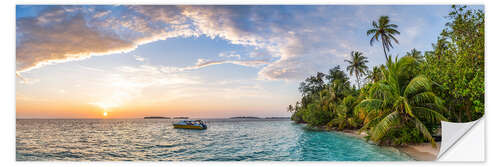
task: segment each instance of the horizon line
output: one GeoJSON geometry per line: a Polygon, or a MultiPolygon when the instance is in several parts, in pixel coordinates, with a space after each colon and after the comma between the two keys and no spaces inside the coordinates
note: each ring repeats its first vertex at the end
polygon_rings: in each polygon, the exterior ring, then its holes
{"type": "MultiPolygon", "coordinates": [[[[271,118],[291,118],[291,116],[269,116],[265,117],[251,116],[234,116],[232,117],[187,117],[187,119],[226,119],[241,117],[256,118],[262,119],[271,118]]],[[[17,118],[16,116],[16,120],[21,119],[87,119],[91,120],[100,119],[144,119],[144,117],[139,117],[121,118],[55,118],[57,117],[49,118],[17,118]]],[[[173,117],[164,117],[167,119],[176,119],[173,117]]],[[[144,116],[147,117],[155,117],[157,116],[144,116]]],[[[157,117],[162,117],[163,116],[159,116],[157,117]]]]}

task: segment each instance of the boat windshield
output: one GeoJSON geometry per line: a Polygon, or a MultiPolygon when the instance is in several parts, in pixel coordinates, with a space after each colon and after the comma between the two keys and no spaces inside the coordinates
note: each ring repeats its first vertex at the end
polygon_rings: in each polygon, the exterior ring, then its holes
{"type": "Polygon", "coordinates": [[[204,122],[200,120],[194,120],[196,121],[188,120],[183,120],[185,121],[180,121],[183,123],[187,125],[204,125],[204,122]]]}
{"type": "Polygon", "coordinates": [[[204,122],[200,120],[195,120],[194,123],[197,124],[204,124],[204,122]]]}

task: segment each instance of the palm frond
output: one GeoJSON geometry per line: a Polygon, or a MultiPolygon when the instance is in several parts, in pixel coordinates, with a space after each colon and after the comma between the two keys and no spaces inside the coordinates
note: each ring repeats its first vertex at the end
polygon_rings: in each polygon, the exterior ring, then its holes
{"type": "Polygon", "coordinates": [[[368,113],[367,117],[363,120],[363,127],[359,129],[361,130],[359,131],[365,131],[370,128],[373,127],[378,124],[378,122],[384,118],[384,117],[379,116],[379,114],[374,113],[376,112],[370,112],[372,113],[368,113]]]}
{"type": "Polygon", "coordinates": [[[416,117],[415,116],[413,113],[411,105],[409,105],[407,99],[405,98],[403,98],[403,102],[405,110],[406,113],[412,117],[416,117]]]}
{"type": "Polygon", "coordinates": [[[419,92],[426,91],[431,89],[431,84],[432,84],[428,78],[422,75],[415,77],[409,82],[404,91],[404,96],[408,97],[409,96],[415,94],[416,94],[419,92]]]}
{"type": "MultiPolygon", "coordinates": [[[[390,34],[389,37],[390,38],[396,43],[399,44],[399,40],[398,42],[397,38],[394,37],[394,35],[390,34]]],[[[399,34],[399,32],[396,33],[399,34]]]]}
{"type": "Polygon", "coordinates": [[[366,99],[362,101],[355,107],[354,111],[356,115],[357,114],[362,110],[366,112],[371,112],[376,110],[380,110],[381,109],[383,104],[383,100],[377,99],[366,99]]]}
{"type": "Polygon", "coordinates": [[[398,28],[398,25],[394,24],[389,24],[385,26],[388,26],[386,27],[393,28],[398,28]]]}
{"type": "Polygon", "coordinates": [[[432,103],[437,105],[441,105],[442,102],[433,92],[429,91],[424,91],[426,92],[422,92],[409,97],[412,104],[419,105],[417,104],[432,103]]]}
{"type": "Polygon", "coordinates": [[[377,142],[386,135],[388,131],[392,128],[393,125],[399,124],[400,116],[399,112],[395,111],[393,112],[382,119],[376,126],[372,128],[371,133],[371,139],[376,142],[377,142]]]}
{"type": "Polygon", "coordinates": [[[377,36],[373,36],[370,40],[370,46],[373,46],[373,42],[375,41],[375,37],[377,36]]]}
{"type": "Polygon", "coordinates": [[[429,121],[433,123],[438,123],[441,121],[448,121],[448,119],[442,115],[442,114],[437,111],[424,107],[414,107],[415,112],[418,118],[422,118],[427,121],[429,121]]]}
{"type": "Polygon", "coordinates": [[[436,146],[436,144],[434,140],[428,130],[422,122],[417,118],[414,119],[414,120],[416,127],[424,136],[427,140],[431,142],[433,148],[437,147],[436,146]]]}

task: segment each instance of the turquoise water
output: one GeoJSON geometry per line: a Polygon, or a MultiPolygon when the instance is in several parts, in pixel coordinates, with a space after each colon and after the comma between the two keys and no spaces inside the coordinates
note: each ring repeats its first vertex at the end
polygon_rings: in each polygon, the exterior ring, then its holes
{"type": "Polygon", "coordinates": [[[296,124],[288,120],[234,120],[228,119],[208,120],[208,130],[195,130],[173,129],[171,120],[147,120],[139,119],[117,120],[20,120],[16,120],[16,161],[44,161],[48,160],[93,161],[157,161],[161,160],[172,161],[387,161],[412,160],[407,156],[394,150],[369,144],[362,140],[335,132],[315,131],[308,130],[302,125],[296,124]]]}

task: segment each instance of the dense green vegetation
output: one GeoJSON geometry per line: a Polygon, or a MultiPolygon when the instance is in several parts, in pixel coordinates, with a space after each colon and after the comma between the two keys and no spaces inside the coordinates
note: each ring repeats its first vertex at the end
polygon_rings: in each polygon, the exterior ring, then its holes
{"type": "Polygon", "coordinates": [[[294,105],[288,105],[288,111],[293,112],[292,120],[299,123],[306,123],[310,126],[323,127],[339,130],[350,129],[364,131],[368,134],[367,139],[379,144],[390,145],[402,145],[410,143],[430,142],[435,145],[433,134],[439,134],[440,121],[465,122],[476,120],[484,114],[484,13],[480,10],[469,9],[465,6],[452,6],[452,10],[447,17],[449,21],[431,50],[424,53],[415,49],[410,50],[402,57],[393,57],[387,53],[393,46],[392,41],[399,43],[396,37],[399,33],[398,26],[390,23],[389,17],[381,16],[379,20],[372,23],[372,28],[367,31],[367,35],[371,36],[370,45],[375,41],[381,41],[383,47],[386,60],[385,64],[373,67],[370,71],[367,65],[368,59],[361,52],[352,51],[346,69],[350,76],[354,76],[357,83],[352,85],[346,73],[337,66],[329,70],[327,74],[319,72],[300,83],[299,90],[303,97],[294,105]],[[362,76],[365,80],[362,85],[362,76]]]}

